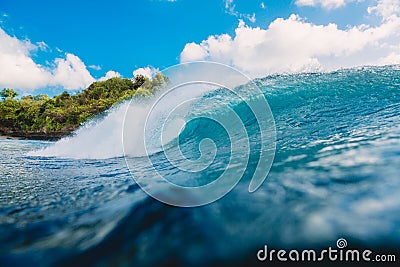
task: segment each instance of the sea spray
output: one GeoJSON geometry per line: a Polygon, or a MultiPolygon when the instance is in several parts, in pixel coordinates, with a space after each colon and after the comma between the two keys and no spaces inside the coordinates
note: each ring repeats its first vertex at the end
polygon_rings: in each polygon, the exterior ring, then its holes
{"type": "MultiPolygon", "coordinates": [[[[126,101],[122,103],[103,114],[84,124],[70,136],[65,137],[45,148],[37,151],[28,152],[28,156],[57,157],[79,159],[104,159],[108,158],[121,157],[125,155],[138,157],[146,155],[143,141],[144,127],[149,111],[154,104],[158,96],[166,90],[162,89],[154,96],[146,99],[136,98],[126,101]],[[123,146],[123,129],[125,125],[125,135],[129,136],[130,142],[125,144],[125,149],[123,146]],[[124,124],[124,117],[134,118],[124,124]]],[[[163,106],[159,107],[156,116],[162,121],[166,112],[179,102],[189,97],[197,98],[217,88],[206,86],[201,86],[194,90],[189,90],[186,92],[174,93],[168,96],[168,99],[162,103],[163,106]]],[[[161,131],[160,124],[153,120],[148,122],[153,131],[161,131]]],[[[165,133],[166,140],[163,141],[167,143],[177,136],[167,134],[175,129],[171,126],[170,130],[165,133]]],[[[153,147],[150,151],[156,152],[163,148],[157,147],[153,147]]],[[[188,106],[187,112],[191,111],[188,106]]],[[[153,136],[158,134],[153,132],[153,136]]]]}

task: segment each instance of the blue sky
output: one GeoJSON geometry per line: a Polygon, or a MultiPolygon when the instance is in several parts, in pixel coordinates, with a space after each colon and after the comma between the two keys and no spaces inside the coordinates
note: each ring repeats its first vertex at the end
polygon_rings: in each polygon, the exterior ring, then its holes
{"type": "Polygon", "coordinates": [[[0,48],[0,71],[7,74],[0,77],[0,87],[13,87],[23,92],[45,91],[51,93],[66,89],[71,90],[82,88],[89,83],[106,75],[108,71],[112,70],[107,77],[118,75],[131,78],[135,69],[146,67],[161,69],[183,61],[200,60],[211,60],[229,64],[253,76],[264,76],[273,72],[301,71],[310,68],[350,66],[378,62],[390,57],[389,63],[396,63],[400,53],[395,44],[398,40],[399,12],[400,0],[266,0],[262,1],[230,0],[178,0],[174,1],[148,0],[125,1],[121,0],[107,1],[57,1],[1,0],[0,5],[0,27],[3,31],[0,48]],[[356,42],[355,47],[338,45],[325,50],[318,47],[313,48],[314,44],[329,39],[343,38],[343,42],[356,42]],[[277,38],[282,32],[291,37],[290,28],[294,34],[301,33],[297,38],[277,38]],[[380,46],[393,46],[382,51],[372,45],[378,41],[380,46]],[[292,55],[289,49],[296,49],[297,45],[301,46],[300,54],[292,55]],[[328,27],[329,23],[338,25],[336,32],[328,27]],[[28,85],[20,80],[24,77],[33,82],[28,85]],[[357,41],[374,34],[370,41],[357,41]],[[280,52],[283,56],[282,62],[275,58],[280,52]],[[292,62],[290,58],[285,58],[286,53],[297,60],[292,62]],[[274,51],[273,55],[266,53],[266,49],[274,51]],[[351,29],[359,31],[358,35],[352,33],[351,29]],[[368,54],[374,54],[376,58],[370,59],[368,54]],[[13,63],[18,65],[13,73],[13,63]],[[310,42],[298,42],[306,38],[310,42]],[[17,64],[22,56],[27,57],[17,64]],[[354,58],[347,62],[347,57],[354,58]],[[274,31],[268,29],[276,27],[274,31]]]}
{"type": "MultiPolygon", "coordinates": [[[[63,50],[76,54],[88,65],[98,65],[105,69],[115,69],[125,76],[131,75],[133,68],[150,65],[162,68],[179,62],[179,54],[187,42],[198,42],[213,34],[232,33],[237,25],[238,18],[227,13],[225,9],[225,2],[217,0],[180,0],[174,2],[150,0],[123,1],[119,0],[111,1],[52,1],[7,0],[0,3],[1,11],[9,16],[5,21],[5,28],[9,34],[14,34],[20,38],[27,38],[33,41],[44,41],[53,49],[57,47],[63,50]]],[[[250,5],[251,1],[242,1],[241,10],[251,13],[256,12],[262,17],[256,24],[260,24],[278,16],[288,16],[291,9],[296,7],[289,1],[270,1],[274,4],[267,11],[260,8],[261,1],[255,1],[250,5]]],[[[104,71],[92,72],[96,75],[102,75],[104,71]]]]}

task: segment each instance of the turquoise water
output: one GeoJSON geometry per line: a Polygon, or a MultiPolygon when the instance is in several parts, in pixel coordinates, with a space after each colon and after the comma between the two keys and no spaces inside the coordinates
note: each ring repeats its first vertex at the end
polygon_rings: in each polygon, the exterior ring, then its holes
{"type": "MultiPolygon", "coordinates": [[[[135,266],[166,265],[172,264],[176,266],[242,263],[253,263],[256,259],[256,252],[265,245],[278,248],[323,248],[334,245],[338,237],[343,237],[356,246],[380,249],[397,250],[400,244],[400,66],[391,66],[343,70],[338,72],[271,76],[254,81],[262,90],[269,103],[275,119],[277,135],[276,153],[273,165],[267,179],[256,192],[248,193],[248,184],[258,158],[260,146],[259,128],[244,103],[230,103],[245,123],[251,142],[252,153],[249,165],[241,182],[228,195],[213,203],[199,208],[178,208],[163,204],[146,195],[132,179],[123,157],[112,157],[101,159],[70,159],[58,157],[34,156],[28,152],[52,146],[53,142],[27,141],[0,139],[0,263],[17,265],[92,264],[110,265],[128,263],[135,266]]],[[[200,140],[207,137],[217,141],[218,152],[212,168],[193,176],[173,168],[162,154],[153,154],[152,159],[158,170],[178,184],[193,185],[208,183],[222,172],[229,156],[229,140],[218,126],[204,120],[189,124],[181,134],[181,145],[186,156],[196,158],[199,152],[196,148],[200,140]]],[[[152,177],[145,159],[138,157],[133,159],[135,166],[132,173],[151,182],[152,177]]],[[[217,91],[206,95],[199,105],[207,105],[206,98],[218,99],[217,91]]],[[[204,112],[210,112],[210,108],[204,107],[204,112]]],[[[99,145],[98,150],[108,150],[99,145]]]]}

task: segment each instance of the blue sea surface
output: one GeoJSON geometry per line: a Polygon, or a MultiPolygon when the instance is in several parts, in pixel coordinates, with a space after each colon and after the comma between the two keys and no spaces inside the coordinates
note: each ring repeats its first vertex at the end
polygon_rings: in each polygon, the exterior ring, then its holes
{"type": "MultiPolygon", "coordinates": [[[[262,89],[275,118],[277,138],[275,159],[267,179],[257,191],[249,194],[248,186],[258,158],[260,146],[259,127],[244,103],[230,103],[245,123],[251,141],[252,153],[249,165],[240,183],[228,194],[216,202],[198,208],[179,208],[163,204],[146,195],[134,181],[123,157],[103,159],[73,159],[54,157],[28,156],[28,152],[51,146],[54,142],[0,139],[0,266],[23,266],[27,265],[47,266],[63,264],[68,265],[199,266],[255,263],[257,251],[265,245],[276,248],[324,248],[335,245],[338,238],[345,238],[351,245],[373,249],[398,251],[400,242],[400,66],[353,68],[329,73],[275,75],[253,81],[262,89]]],[[[216,140],[218,151],[213,167],[193,177],[172,167],[161,153],[151,157],[158,170],[175,182],[186,185],[203,184],[211,181],[222,172],[229,156],[229,139],[209,121],[195,121],[184,129],[180,137],[182,149],[188,158],[198,156],[198,143],[205,137],[216,140]]],[[[145,158],[132,158],[135,168],[132,173],[150,181],[154,178],[145,158]]],[[[217,98],[218,91],[204,96],[204,98],[217,98]]]]}

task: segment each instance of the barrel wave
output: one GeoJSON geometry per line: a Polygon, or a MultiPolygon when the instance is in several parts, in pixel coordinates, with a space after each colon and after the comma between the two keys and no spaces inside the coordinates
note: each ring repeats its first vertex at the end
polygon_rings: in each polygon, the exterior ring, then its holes
{"type": "MultiPolygon", "coordinates": [[[[400,66],[368,67],[339,70],[334,72],[276,75],[254,80],[268,102],[275,120],[276,134],[276,153],[268,177],[256,192],[250,193],[248,188],[263,149],[259,125],[248,105],[261,95],[248,95],[246,101],[241,101],[220,89],[207,90],[198,94],[198,101],[187,110],[186,116],[197,118],[184,125],[178,135],[170,137],[165,147],[173,153],[177,138],[184,157],[195,162],[204,153],[216,147],[216,152],[206,169],[192,173],[179,170],[169,163],[165,154],[156,149],[150,156],[155,168],[174,183],[187,186],[208,184],[221,174],[228,163],[232,143],[225,130],[214,121],[201,117],[206,114],[223,114],[226,107],[232,108],[245,126],[250,146],[249,162],[240,181],[233,190],[217,201],[198,208],[179,208],[164,204],[145,194],[131,176],[146,182],[146,186],[154,188],[159,186],[139,146],[130,146],[127,155],[131,160],[130,172],[127,168],[121,141],[123,117],[129,103],[124,103],[79,129],[74,136],[55,142],[1,140],[0,224],[1,238],[0,263],[19,265],[33,264],[45,266],[60,264],[79,264],[153,266],[191,266],[245,264],[256,263],[256,251],[266,245],[277,248],[319,248],[334,247],[338,238],[343,237],[353,246],[376,249],[394,249],[399,247],[400,192],[400,66]],[[214,141],[200,145],[206,138],[214,141]]],[[[130,126],[131,138],[143,138],[143,131],[134,132],[146,120],[140,116],[149,108],[147,103],[137,103],[134,112],[138,119],[130,126]]],[[[180,192],[168,191],[158,193],[176,196],[180,192]]],[[[198,197],[183,194],[177,197],[187,198],[198,197]]]]}

